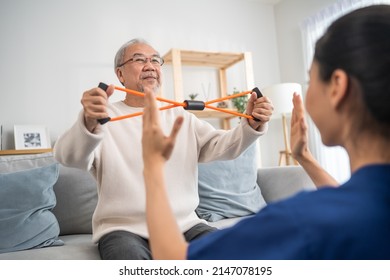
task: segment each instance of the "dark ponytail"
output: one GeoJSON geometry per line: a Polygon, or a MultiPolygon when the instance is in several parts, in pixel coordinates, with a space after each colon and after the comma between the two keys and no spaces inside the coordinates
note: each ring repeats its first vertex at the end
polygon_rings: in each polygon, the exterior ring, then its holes
{"type": "MultiPolygon", "coordinates": [[[[390,5],[375,5],[356,10],[340,18],[331,24],[325,34],[316,43],[314,59],[318,62],[319,66],[320,78],[324,81],[329,81],[334,70],[341,69],[345,71],[349,76],[351,80],[355,81],[360,89],[361,98],[365,106],[372,117],[383,129],[389,130],[390,118],[390,5]]],[[[389,136],[390,132],[385,133],[389,136]]]]}

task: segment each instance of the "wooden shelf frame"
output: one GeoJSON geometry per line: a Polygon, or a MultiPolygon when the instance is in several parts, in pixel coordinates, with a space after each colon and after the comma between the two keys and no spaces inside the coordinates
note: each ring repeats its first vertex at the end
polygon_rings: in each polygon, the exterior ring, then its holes
{"type": "Polygon", "coordinates": [[[36,154],[52,152],[53,150],[50,148],[46,149],[29,149],[11,150],[0,150],[0,156],[9,155],[19,155],[32,154],[36,154]]]}
{"type": "MultiPolygon", "coordinates": [[[[210,67],[218,69],[219,83],[219,97],[225,97],[227,94],[227,83],[226,72],[228,68],[240,62],[245,62],[246,84],[247,89],[252,89],[254,86],[254,81],[252,57],[250,52],[239,53],[223,52],[215,52],[201,51],[185,50],[173,48],[166,53],[163,57],[166,64],[172,64],[174,87],[174,96],[176,101],[183,101],[184,99],[183,80],[182,65],[193,66],[210,67]]],[[[221,126],[225,129],[230,129],[230,120],[232,117],[227,114],[219,112],[219,113],[213,114],[215,118],[221,118],[221,126]]],[[[199,111],[195,114],[199,117],[203,117],[199,111]]],[[[209,116],[212,113],[203,113],[209,116]]]]}
{"type": "Polygon", "coordinates": [[[174,63],[174,57],[179,55],[181,60],[182,64],[186,65],[195,66],[201,66],[212,67],[220,69],[226,69],[244,59],[244,53],[237,53],[215,52],[209,52],[197,51],[174,49],[172,49],[163,57],[165,62],[170,64],[174,63]]]}

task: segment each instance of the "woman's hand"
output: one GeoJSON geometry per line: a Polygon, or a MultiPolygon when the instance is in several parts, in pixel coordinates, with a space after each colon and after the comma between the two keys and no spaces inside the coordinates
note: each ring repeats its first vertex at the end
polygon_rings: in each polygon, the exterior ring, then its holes
{"type": "Polygon", "coordinates": [[[304,104],[300,95],[295,92],[293,98],[293,103],[294,107],[292,112],[291,123],[291,135],[290,140],[292,155],[298,162],[302,160],[310,152],[308,148],[308,128],[305,116],[304,104]]]}
{"type": "Polygon", "coordinates": [[[170,134],[169,136],[165,136],[162,131],[160,125],[159,114],[153,92],[145,88],[145,105],[143,117],[143,133],[142,137],[143,157],[145,165],[167,161],[170,157],[174,147],[175,143],[176,137],[180,129],[183,122],[183,117],[179,117],[176,119],[170,134]]]}
{"type": "Polygon", "coordinates": [[[320,165],[311,153],[308,147],[308,128],[305,115],[304,105],[301,96],[295,93],[294,92],[293,101],[294,109],[293,109],[291,121],[291,147],[293,156],[299,163],[301,165],[317,187],[317,188],[321,188],[323,186],[339,186],[338,182],[324,169],[320,165]]]}
{"type": "Polygon", "coordinates": [[[149,234],[149,243],[151,248],[153,259],[185,259],[188,245],[181,232],[169,203],[168,195],[166,191],[163,168],[164,163],[169,159],[174,148],[176,137],[180,129],[183,122],[183,117],[178,117],[175,121],[171,132],[169,136],[165,136],[162,131],[160,126],[159,113],[156,104],[155,98],[151,90],[145,88],[145,105],[143,117],[143,127],[142,142],[144,166],[144,177],[146,192],[146,217],[149,234]]]}

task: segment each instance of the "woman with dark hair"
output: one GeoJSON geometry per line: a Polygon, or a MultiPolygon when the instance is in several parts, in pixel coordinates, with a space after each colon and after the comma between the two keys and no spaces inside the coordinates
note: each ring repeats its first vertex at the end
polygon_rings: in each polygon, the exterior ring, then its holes
{"type": "MultiPolygon", "coordinates": [[[[267,206],[254,216],[243,220],[232,227],[214,232],[190,243],[185,242],[172,215],[166,193],[162,169],[174,146],[176,136],[179,132],[182,120],[178,118],[169,137],[161,131],[155,102],[151,94],[147,93],[143,129],[144,174],[147,192],[147,219],[153,258],[172,259],[390,259],[390,112],[389,108],[390,98],[390,5],[376,5],[355,10],[335,21],[317,42],[310,72],[310,81],[306,99],[306,108],[320,132],[324,144],[330,146],[338,145],[345,148],[350,158],[351,179],[337,188],[323,186],[318,191],[300,193],[293,197],[267,206]]],[[[305,114],[301,98],[296,94],[293,99],[294,107],[292,124],[294,153],[307,169],[311,160],[305,142],[305,114]]],[[[323,172],[319,166],[315,166],[308,172],[313,177],[323,172]]],[[[329,176],[324,176],[323,182],[330,182],[329,176]]]]}

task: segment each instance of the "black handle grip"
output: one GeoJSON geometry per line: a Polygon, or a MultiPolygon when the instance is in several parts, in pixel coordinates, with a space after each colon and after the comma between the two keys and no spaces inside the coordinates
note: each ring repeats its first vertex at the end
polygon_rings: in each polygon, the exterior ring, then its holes
{"type": "MultiPolygon", "coordinates": [[[[112,119],[109,117],[106,118],[98,119],[98,122],[102,125],[110,121],[112,119]]],[[[108,85],[104,83],[100,82],[98,86],[100,88],[105,91],[108,89],[108,85]]]]}
{"type": "Polygon", "coordinates": [[[100,82],[98,86],[100,88],[104,90],[105,92],[108,88],[108,85],[104,83],[100,82]]]}
{"type": "Polygon", "coordinates": [[[200,110],[200,111],[204,110],[205,106],[205,103],[203,101],[191,100],[184,100],[184,103],[187,105],[183,108],[186,110],[200,110]]]}
{"type": "Polygon", "coordinates": [[[260,90],[256,87],[252,89],[252,92],[256,92],[257,96],[257,98],[263,97],[263,95],[260,90]]]}
{"type": "MultiPolygon", "coordinates": [[[[256,87],[252,89],[252,92],[256,92],[257,96],[257,98],[263,97],[263,95],[260,90],[256,87]]],[[[256,118],[252,115],[254,121],[255,121],[259,122],[260,120],[256,118]]]]}

